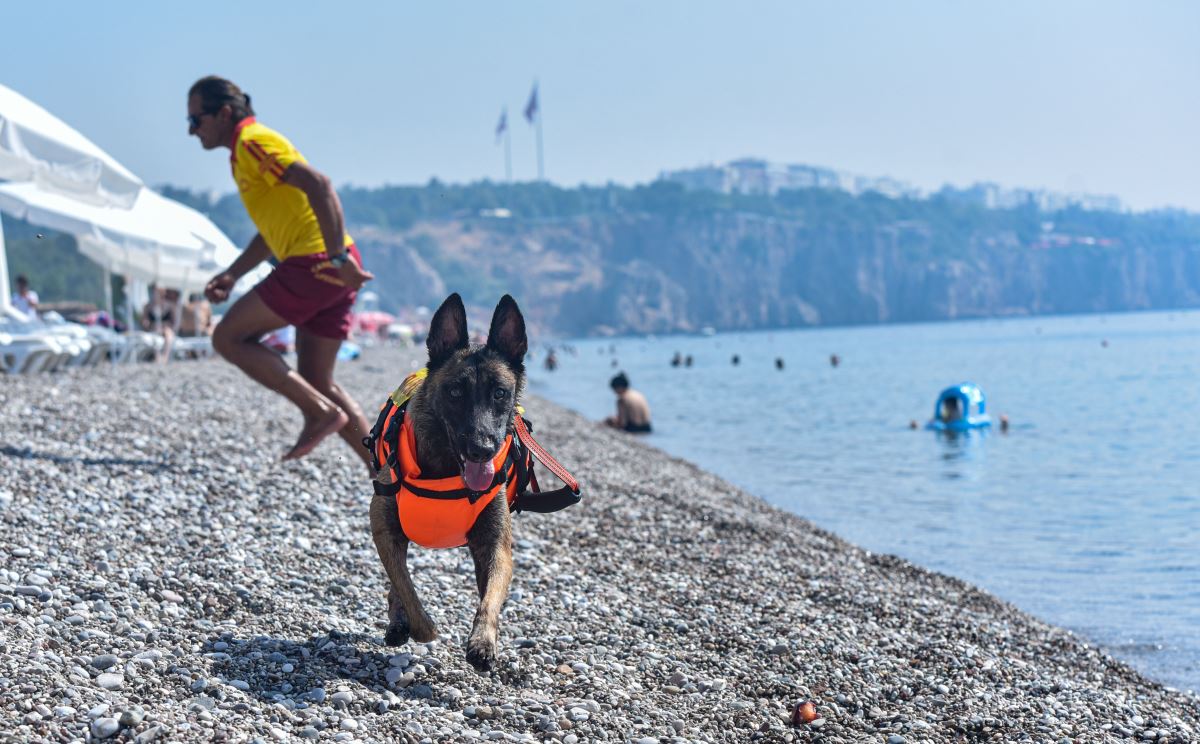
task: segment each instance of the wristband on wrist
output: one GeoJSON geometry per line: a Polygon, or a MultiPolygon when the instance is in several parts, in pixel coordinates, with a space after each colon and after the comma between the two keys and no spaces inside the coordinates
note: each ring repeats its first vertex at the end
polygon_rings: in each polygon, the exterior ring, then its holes
{"type": "Polygon", "coordinates": [[[350,255],[348,251],[343,251],[343,252],[335,256],[330,257],[329,262],[336,268],[340,268],[350,260],[350,255]]]}

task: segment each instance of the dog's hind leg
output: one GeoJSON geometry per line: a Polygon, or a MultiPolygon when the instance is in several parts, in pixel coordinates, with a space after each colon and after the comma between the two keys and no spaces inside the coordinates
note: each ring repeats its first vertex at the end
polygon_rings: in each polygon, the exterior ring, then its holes
{"type": "Polygon", "coordinates": [[[481,599],[467,643],[466,658],[478,672],[490,670],[497,656],[498,618],[509,591],[512,574],[512,544],[511,521],[508,506],[501,493],[484,511],[468,536],[468,543],[474,561],[478,589],[481,599]]]}
{"type": "Polygon", "coordinates": [[[401,529],[394,500],[377,494],[372,500],[370,510],[372,536],[390,583],[388,596],[389,624],[385,637],[385,643],[390,646],[400,645],[408,641],[410,637],[417,642],[429,642],[437,637],[436,627],[425,611],[413,584],[407,566],[407,556],[409,541],[401,529]]]}

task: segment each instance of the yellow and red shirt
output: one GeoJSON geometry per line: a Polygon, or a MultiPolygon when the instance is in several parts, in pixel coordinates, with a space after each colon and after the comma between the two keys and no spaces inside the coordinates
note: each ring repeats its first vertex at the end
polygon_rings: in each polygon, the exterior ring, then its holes
{"type": "MultiPolygon", "coordinates": [[[[247,117],[237,124],[233,137],[231,160],[232,170],[243,204],[276,259],[281,262],[288,258],[325,252],[326,248],[320,226],[306,194],[299,189],[283,183],[282,179],[288,167],[295,162],[307,162],[300,152],[281,134],[257,122],[254,117],[247,117]]],[[[343,239],[347,249],[353,242],[348,233],[343,239]]]]}

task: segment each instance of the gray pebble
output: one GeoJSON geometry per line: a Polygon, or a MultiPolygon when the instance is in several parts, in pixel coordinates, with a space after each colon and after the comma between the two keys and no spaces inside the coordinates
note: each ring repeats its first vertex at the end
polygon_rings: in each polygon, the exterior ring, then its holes
{"type": "Polygon", "coordinates": [[[122,674],[112,673],[102,673],[96,677],[95,682],[99,687],[110,690],[114,690],[121,689],[124,685],[124,678],[122,674]]]}
{"type": "Polygon", "coordinates": [[[122,712],[119,718],[120,725],[124,727],[135,727],[145,718],[145,713],[140,709],[130,709],[122,712]]]}
{"type": "Polygon", "coordinates": [[[89,664],[99,670],[104,670],[110,668],[118,662],[118,657],[112,654],[105,654],[94,657],[89,664]]]}
{"type": "Polygon", "coordinates": [[[116,734],[121,726],[116,719],[109,717],[95,719],[91,725],[91,731],[93,736],[102,739],[110,737],[116,734]]]}

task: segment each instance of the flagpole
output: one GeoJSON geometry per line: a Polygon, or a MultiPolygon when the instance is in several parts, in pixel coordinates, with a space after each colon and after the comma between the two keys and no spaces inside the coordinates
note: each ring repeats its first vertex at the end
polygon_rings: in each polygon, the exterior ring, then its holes
{"type": "Polygon", "coordinates": [[[537,118],[536,125],[537,152],[538,178],[539,182],[544,181],[543,154],[542,125],[542,120],[541,105],[539,100],[539,106],[536,114],[537,118]]]}
{"type": "Polygon", "coordinates": [[[512,181],[511,158],[511,139],[508,127],[506,126],[504,134],[505,138],[505,170],[507,183],[511,185],[512,181]]]}
{"type": "Polygon", "coordinates": [[[529,123],[535,125],[536,129],[537,182],[544,181],[543,145],[542,132],[542,120],[541,107],[538,96],[538,82],[535,78],[530,96],[524,110],[524,116],[529,123]]]}

